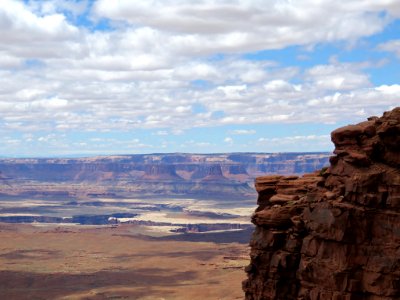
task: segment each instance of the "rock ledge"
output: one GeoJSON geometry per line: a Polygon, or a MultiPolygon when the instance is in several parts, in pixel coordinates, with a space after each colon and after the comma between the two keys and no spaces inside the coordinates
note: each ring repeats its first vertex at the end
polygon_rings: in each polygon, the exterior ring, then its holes
{"type": "Polygon", "coordinates": [[[330,168],[300,177],[266,176],[257,178],[255,184],[258,195],[258,207],[252,218],[256,228],[251,241],[251,263],[246,269],[249,278],[242,283],[247,300],[279,299],[342,300],[365,299],[369,300],[386,299],[400,299],[400,108],[396,108],[380,117],[373,117],[359,124],[342,127],[332,132],[331,137],[335,145],[334,155],[330,159],[330,168]]]}

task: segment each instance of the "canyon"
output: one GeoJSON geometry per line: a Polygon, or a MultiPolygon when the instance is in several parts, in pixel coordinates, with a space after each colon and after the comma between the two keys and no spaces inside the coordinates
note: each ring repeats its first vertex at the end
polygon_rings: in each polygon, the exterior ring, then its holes
{"type": "Polygon", "coordinates": [[[320,168],[328,163],[329,153],[272,153],[183,154],[166,154],[129,155],[77,158],[5,158],[0,160],[0,271],[0,298],[9,299],[135,299],[140,300],[167,299],[242,299],[241,281],[245,278],[243,270],[248,263],[248,243],[253,227],[249,218],[254,208],[254,177],[266,173],[299,174],[320,168]]]}
{"type": "Polygon", "coordinates": [[[71,159],[61,158],[12,158],[0,159],[0,195],[17,196],[95,197],[130,197],[134,195],[163,195],[189,195],[205,197],[233,197],[240,199],[247,196],[254,195],[253,181],[256,176],[267,173],[274,174],[302,174],[322,167],[328,163],[329,153],[245,153],[199,154],[171,153],[173,154],[146,154],[92,157],[71,159]]]}
{"type": "Polygon", "coordinates": [[[15,223],[56,223],[88,225],[108,225],[124,223],[136,224],[148,228],[172,228],[166,233],[185,234],[204,232],[240,230],[244,235],[238,239],[244,241],[249,235],[250,222],[249,216],[254,207],[253,199],[256,192],[252,186],[255,177],[266,172],[286,174],[291,173],[303,173],[310,170],[314,170],[327,164],[330,153],[237,153],[215,154],[193,154],[176,153],[172,154],[147,154],[77,158],[14,158],[0,159],[0,222],[15,223]]]}
{"type": "Polygon", "coordinates": [[[242,283],[246,300],[292,299],[317,300],[351,300],[355,299],[372,300],[400,299],[400,108],[396,108],[380,117],[371,117],[365,122],[340,128],[332,132],[331,136],[335,149],[328,168],[301,176],[263,176],[256,179],[255,187],[258,193],[258,208],[251,219],[256,227],[251,239],[251,261],[246,270],[249,278],[242,283]]]}

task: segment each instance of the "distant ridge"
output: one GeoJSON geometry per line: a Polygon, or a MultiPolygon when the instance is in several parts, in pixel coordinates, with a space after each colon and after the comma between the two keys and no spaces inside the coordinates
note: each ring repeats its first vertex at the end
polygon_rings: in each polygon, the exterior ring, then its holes
{"type": "Polygon", "coordinates": [[[301,174],[314,171],[328,164],[330,153],[324,152],[311,153],[307,152],[297,153],[239,153],[197,154],[177,153],[118,155],[75,158],[8,158],[0,159],[0,171],[4,178],[13,178],[7,182],[18,189],[11,189],[3,183],[0,193],[4,195],[51,196],[69,195],[73,197],[97,196],[102,197],[109,195],[128,197],[135,194],[178,195],[197,195],[220,196],[227,195],[239,198],[245,196],[254,195],[253,182],[256,177],[262,174],[301,174]],[[69,187],[74,184],[74,189],[69,187]]]}

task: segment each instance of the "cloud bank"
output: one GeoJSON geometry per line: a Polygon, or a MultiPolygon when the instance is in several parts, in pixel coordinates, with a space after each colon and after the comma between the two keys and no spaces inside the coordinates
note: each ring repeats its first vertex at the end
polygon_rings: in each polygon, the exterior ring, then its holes
{"type": "MultiPolygon", "coordinates": [[[[65,150],[55,145],[54,152],[66,153],[80,147],[69,136],[76,132],[85,133],[93,139],[92,133],[119,132],[115,140],[124,144],[124,139],[131,139],[137,147],[137,151],[156,151],[162,137],[179,136],[181,140],[164,140],[164,148],[169,151],[196,150],[195,146],[188,149],[192,137],[184,133],[197,128],[215,128],[216,137],[205,141],[203,136],[191,144],[220,145],[222,151],[227,144],[234,145],[238,142],[251,148],[253,138],[254,151],[266,149],[257,146],[262,133],[253,126],[295,124],[339,124],[378,114],[399,104],[399,82],[388,76],[377,83],[374,73],[383,70],[391,64],[398,64],[398,40],[385,33],[390,26],[395,26],[400,15],[400,1],[294,1],[206,0],[193,2],[185,0],[141,1],[24,1],[4,0],[0,9],[0,121],[7,154],[29,145],[43,136],[51,134],[66,146],[65,150]],[[144,142],[143,137],[126,135],[145,129],[155,139],[144,142]],[[354,58],[357,53],[366,49],[371,53],[370,57],[354,58]],[[36,138],[27,139],[26,134],[36,138]]],[[[82,152],[96,151],[95,143],[81,145],[82,152]]],[[[41,139],[42,144],[50,143],[51,139],[41,139]]],[[[135,151],[130,145],[122,150],[135,151]]],[[[287,132],[286,136],[296,136],[295,132],[287,132]]],[[[314,140],[308,139],[310,148],[314,140]]]]}

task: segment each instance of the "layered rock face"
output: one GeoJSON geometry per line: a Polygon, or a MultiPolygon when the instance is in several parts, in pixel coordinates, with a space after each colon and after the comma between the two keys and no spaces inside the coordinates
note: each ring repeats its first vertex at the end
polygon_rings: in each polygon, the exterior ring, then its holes
{"type": "Polygon", "coordinates": [[[321,168],[327,164],[330,153],[321,153],[243,153],[231,154],[227,153],[217,154],[147,154],[78,158],[74,159],[52,158],[34,158],[30,159],[16,158],[10,158],[0,159],[0,178],[17,179],[52,182],[75,182],[88,181],[97,182],[106,180],[139,179],[144,176],[164,178],[166,174],[168,178],[176,177],[182,177],[187,180],[200,180],[210,175],[217,175],[223,179],[229,178],[230,175],[243,175],[243,182],[265,173],[274,174],[303,174],[321,168]]]}
{"type": "Polygon", "coordinates": [[[8,158],[0,159],[0,197],[34,197],[59,198],[78,197],[82,198],[93,197],[132,197],[132,195],[178,196],[187,195],[210,198],[234,198],[240,200],[253,198],[255,193],[252,185],[255,177],[267,173],[290,174],[294,173],[301,174],[312,171],[327,165],[330,153],[237,153],[203,154],[167,153],[165,154],[144,154],[77,158],[73,159],[63,158],[8,158]]]}
{"type": "Polygon", "coordinates": [[[162,164],[164,165],[158,164],[149,164],[144,167],[145,171],[145,174],[140,178],[142,179],[155,180],[184,180],[178,174],[177,176],[176,170],[174,165],[162,164]]]}
{"type": "Polygon", "coordinates": [[[362,123],[341,128],[334,131],[331,136],[336,148],[328,169],[301,177],[265,176],[256,179],[256,189],[259,194],[258,201],[259,206],[252,219],[256,227],[251,242],[251,263],[246,269],[248,277],[243,286],[247,300],[276,299],[344,300],[363,299],[371,300],[384,299],[400,299],[400,108],[396,108],[379,118],[373,117],[362,123]]]}

